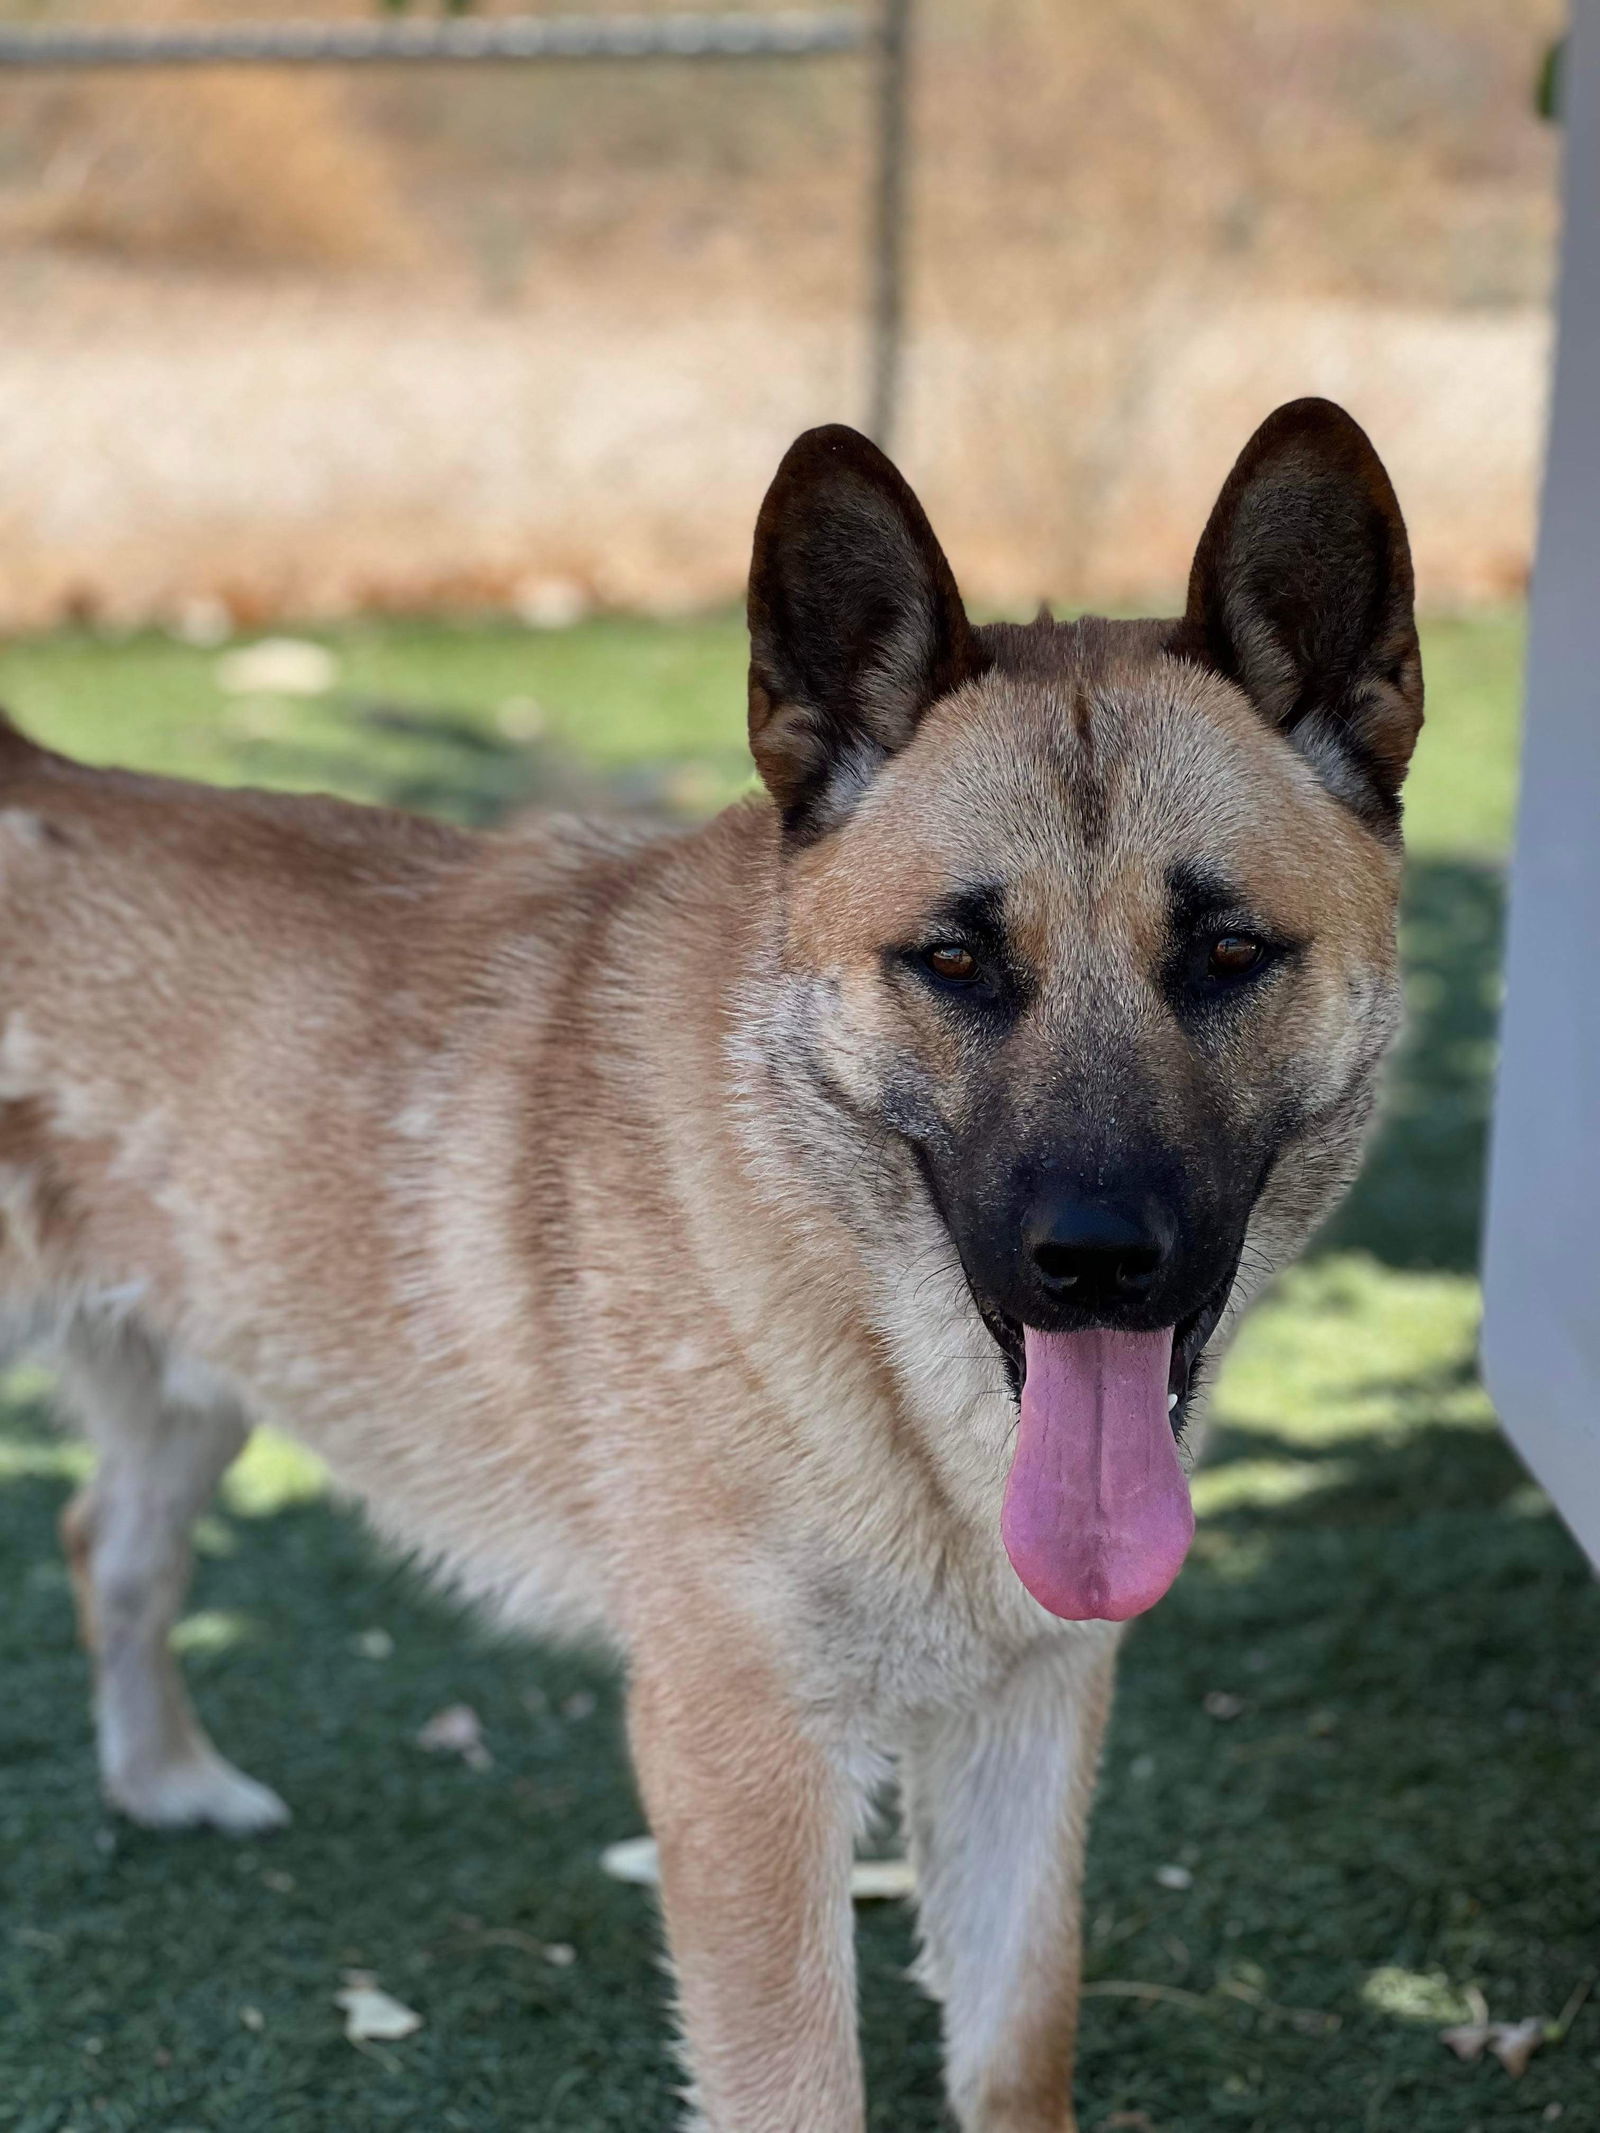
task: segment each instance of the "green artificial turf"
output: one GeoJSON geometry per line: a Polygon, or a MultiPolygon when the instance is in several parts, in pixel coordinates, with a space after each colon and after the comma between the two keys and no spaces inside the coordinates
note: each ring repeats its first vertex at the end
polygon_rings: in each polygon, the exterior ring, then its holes
{"type": "MultiPolygon", "coordinates": [[[[1600,2125],[1600,1987],[1516,2083],[1496,2063],[1458,2064],[1436,2035],[1481,1993],[1494,2017],[1557,2016],[1600,1971],[1600,1599],[1576,1552],[1500,1440],[1473,1375],[1475,1238],[1514,756],[1520,622],[1510,616],[1434,624],[1427,634],[1432,708],[1412,790],[1406,936],[1412,1021],[1372,1165],[1330,1233],[1253,1317],[1224,1375],[1194,1557],[1173,1596],[1131,1635],[1091,1854],[1081,2092],[1085,2126],[1134,2133],[1460,2133],[1600,2125]]],[[[490,1635],[384,1558],[290,1447],[257,1441],[202,1530],[202,1562],[181,1640],[202,1709],[230,1753],[289,1797],[295,1827],[261,1843],[151,1836],[110,1820],[96,1802],[81,1659],[52,1523],[82,1455],[48,1431],[39,1376],[19,1372],[0,1414],[0,1658],[0,2128],[28,2133],[651,2133],[671,2126],[673,2079],[650,1899],[599,1875],[598,1848],[638,1827],[613,1680],[581,1659],[490,1635]],[[368,1969],[425,2019],[404,2042],[356,2049],[332,2001],[347,1968],[368,1969]],[[480,1771],[415,1744],[430,1715],[461,1700],[479,1711],[493,1762],[480,1771]]],[[[743,787],[739,629],[719,619],[670,625],[600,620],[564,632],[374,623],[325,636],[340,665],[333,693],[308,700],[222,692],[216,654],[154,638],[57,637],[0,650],[0,693],[42,736],[98,759],[397,798],[481,821],[529,797],[704,809],[743,787]]],[[[906,1982],[908,1921],[887,1907],[861,1916],[864,2034],[878,2133],[939,2127],[936,2020],[906,1982]]]]}

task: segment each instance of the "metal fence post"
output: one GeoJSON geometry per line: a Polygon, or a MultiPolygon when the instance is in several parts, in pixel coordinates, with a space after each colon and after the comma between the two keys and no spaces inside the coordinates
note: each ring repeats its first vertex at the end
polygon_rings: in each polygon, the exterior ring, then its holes
{"type": "Polygon", "coordinates": [[[892,448],[899,407],[903,346],[909,120],[910,43],[914,0],[882,0],[878,82],[878,122],[872,224],[871,374],[867,432],[885,452],[892,448]]]}

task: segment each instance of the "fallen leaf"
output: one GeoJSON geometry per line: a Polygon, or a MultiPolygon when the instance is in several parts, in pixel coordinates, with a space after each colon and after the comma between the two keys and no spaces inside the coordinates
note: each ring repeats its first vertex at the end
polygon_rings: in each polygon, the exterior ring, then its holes
{"type": "Polygon", "coordinates": [[[354,2044],[397,2041],[411,2035],[422,2026],[423,2017],[378,1987],[373,1973],[362,1971],[346,1971],[344,1989],[334,1996],[335,2002],[345,2013],[345,2037],[354,2044]]]}
{"type": "Polygon", "coordinates": [[[1544,2016],[1527,2017],[1517,2024],[1479,2020],[1440,2031],[1440,2041],[1460,2059],[1469,2063],[1477,2061],[1487,2049],[1515,2080],[1526,2072],[1531,2056],[1550,2040],[1552,2026],[1544,2016]]]}
{"type": "Polygon", "coordinates": [[[1501,2024],[1496,2026],[1489,2040],[1489,2049],[1513,2078],[1522,2078],[1532,2056],[1546,2041],[1547,2023],[1544,2017],[1530,2017],[1515,2025],[1501,2024]]]}
{"type": "Polygon", "coordinates": [[[472,1706],[463,1703],[445,1707],[429,1719],[416,1736],[417,1745],[430,1752],[458,1754],[473,1770],[483,1771],[491,1766],[492,1758],[484,1742],[481,1721],[472,1706]]]}
{"type": "Polygon", "coordinates": [[[1161,1887],[1175,1891],[1186,1891],[1192,1887],[1194,1878],[1191,1870],[1180,1864],[1166,1864],[1155,1869],[1154,1879],[1161,1887]]]}
{"type": "Polygon", "coordinates": [[[641,1886],[656,1886],[659,1881],[657,1848],[654,1840],[646,1836],[612,1843],[600,1855],[601,1870],[613,1879],[641,1886]]]}
{"type": "Polygon", "coordinates": [[[1486,2023],[1476,2022],[1447,2028],[1440,2032],[1440,2041],[1461,2060],[1468,2063],[1476,2061],[1482,2054],[1489,2040],[1492,2028],[1486,2023]]]}
{"type": "Polygon", "coordinates": [[[252,2033],[259,2034],[265,2030],[265,2016],[257,2006],[247,2005],[240,2008],[239,2017],[243,2026],[252,2033]]]}
{"type": "MultiPolygon", "coordinates": [[[[855,1860],[851,1874],[851,1897],[857,1902],[890,1900],[912,1896],[915,1890],[914,1872],[910,1860],[901,1858],[855,1860]]],[[[603,1850],[600,1857],[601,1870],[614,1879],[643,1886],[656,1886],[659,1882],[659,1863],[656,1842],[647,1836],[614,1843],[603,1850]]]]}
{"type": "Polygon", "coordinates": [[[912,1897],[915,1892],[914,1870],[908,1857],[856,1860],[851,1870],[851,1895],[854,1902],[885,1901],[912,1897]]]}
{"type": "Polygon", "coordinates": [[[573,1966],[577,1959],[577,1951],[571,1944],[558,1942],[543,1945],[540,1951],[544,1961],[553,1967],[566,1968],[573,1966]]]}

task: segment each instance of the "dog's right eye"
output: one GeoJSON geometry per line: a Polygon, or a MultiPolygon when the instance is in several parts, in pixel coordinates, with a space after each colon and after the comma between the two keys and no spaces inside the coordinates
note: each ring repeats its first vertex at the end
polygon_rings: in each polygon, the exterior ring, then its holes
{"type": "Polygon", "coordinates": [[[1219,936],[1210,943],[1207,962],[1208,974],[1214,978],[1238,978],[1250,974],[1264,962],[1267,952],[1265,944],[1255,936],[1231,932],[1219,936]]]}
{"type": "Polygon", "coordinates": [[[979,976],[979,965],[976,956],[962,944],[954,942],[936,944],[923,952],[924,966],[936,977],[946,983],[969,983],[979,976]]]}

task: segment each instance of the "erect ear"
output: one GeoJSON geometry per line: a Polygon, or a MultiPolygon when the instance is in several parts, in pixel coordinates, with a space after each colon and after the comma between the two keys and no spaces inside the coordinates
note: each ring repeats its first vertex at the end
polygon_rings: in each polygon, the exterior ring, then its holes
{"type": "Polygon", "coordinates": [[[809,842],[842,821],[881,763],[908,743],[927,708],[984,666],[950,569],[916,496],[882,452],[849,427],[834,425],[805,432],[788,451],[764,500],[756,526],[748,602],[750,637],[749,732],[752,754],[792,839],[809,842]]]}
{"type": "Polygon", "coordinates": [[[1315,767],[1330,789],[1377,829],[1392,830],[1398,818],[1398,795],[1422,721],[1423,691],[1409,544],[1392,485],[1367,435],[1346,412],[1324,399],[1306,398],[1277,409],[1251,437],[1222,489],[1193,560],[1186,615],[1173,645],[1234,681],[1315,767]]]}

